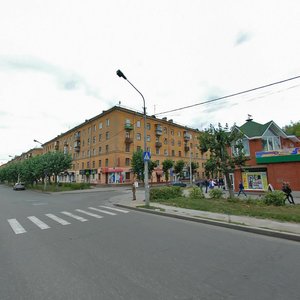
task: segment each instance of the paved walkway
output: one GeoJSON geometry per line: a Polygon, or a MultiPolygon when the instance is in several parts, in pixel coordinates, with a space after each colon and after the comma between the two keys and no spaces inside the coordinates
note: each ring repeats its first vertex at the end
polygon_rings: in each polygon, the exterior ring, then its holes
{"type": "MultiPolygon", "coordinates": [[[[121,195],[110,199],[116,205],[133,209],[142,210],[140,211],[151,213],[193,221],[199,222],[241,230],[251,232],[288,239],[293,240],[300,241],[300,223],[283,222],[244,216],[238,216],[208,212],[181,208],[169,206],[157,203],[153,203],[149,204],[157,209],[143,209],[139,207],[144,205],[144,189],[138,189],[136,194],[137,198],[137,201],[132,201],[132,191],[128,189],[121,195]]],[[[300,204],[300,198],[295,198],[295,202],[300,204]]]]}

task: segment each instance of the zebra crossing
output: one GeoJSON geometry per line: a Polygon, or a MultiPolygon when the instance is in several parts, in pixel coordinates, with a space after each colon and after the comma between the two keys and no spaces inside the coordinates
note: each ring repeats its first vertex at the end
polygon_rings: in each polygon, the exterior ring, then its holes
{"type": "MultiPolygon", "coordinates": [[[[89,207],[86,209],[75,209],[74,212],[64,211],[59,212],[61,213],[56,214],[50,213],[44,214],[42,220],[35,216],[28,216],[27,219],[31,221],[35,225],[42,230],[50,229],[51,227],[46,223],[45,219],[50,219],[55,222],[63,226],[72,224],[73,221],[85,222],[89,221],[89,217],[100,219],[104,217],[98,213],[111,216],[115,216],[119,213],[123,213],[125,214],[130,212],[127,210],[106,206],[100,205],[99,208],[93,207],[89,207]],[[63,218],[60,216],[63,215],[63,218]]],[[[22,234],[27,232],[23,225],[16,219],[12,218],[13,219],[7,219],[8,223],[15,234],[22,234]]]]}

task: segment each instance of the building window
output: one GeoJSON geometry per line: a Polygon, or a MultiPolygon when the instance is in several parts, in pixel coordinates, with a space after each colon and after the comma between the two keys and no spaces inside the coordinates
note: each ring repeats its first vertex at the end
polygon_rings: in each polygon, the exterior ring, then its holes
{"type": "Polygon", "coordinates": [[[94,125],[94,128],[93,126],[94,129],[94,133],[96,130],[96,125],[94,125]]]}
{"type": "Polygon", "coordinates": [[[125,144],[125,152],[130,152],[130,144],[125,144]]]}
{"type": "Polygon", "coordinates": [[[151,129],[151,125],[152,124],[148,123],[146,125],[147,130],[150,130],[151,129]]]}
{"type": "Polygon", "coordinates": [[[178,137],[182,136],[181,135],[181,132],[179,130],[178,132],[178,137]]]}
{"type": "Polygon", "coordinates": [[[106,119],[106,127],[109,127],[110,125],[110,120],[108,119],[106,119]]]}
{"type": "Polygon", "coordinates": [[[106,140],[109,140],[110,136],[109,132],[106,132],[106,140]]]}
{"type": "Polygon", "coordinates": [[[181,146],[181,141],[178,141],[178,146],[181,146]]]}
{"type": "Polygon", "coordinates": [[[130,134],[127,130],[125,133],[125,137],[128,138],[130,138],[130,134]]]}
{"type": "Polygon", "coordinates": [[[136,122],[136,127],[139,128],[141,127],[141,122],[139,121],[136,122]]]}
{"type": "MultiPolygon", "coordinates": [[[[249,141],[247,138],[243,138],[245,139],[239,140],[239,141],[234,144],[236,144],[241,142],[243,146],[243,150],[242,150],[245,156],[250,156],[249,141]]],[[[234,146],[236,145],[234,145],[231,147],[233,155],[238,155],[239,149],[234,146]]],[[[263,150],[268,150],[266,149],[265,149],[263,150]]],[[[273,150],[272,148],[271,150],[273,150]]]]}
{"type": "Polygon", "coordinates": [[[88,134],[92,133],[91,132],[91,127],[89,127],[88,130],[88,134]]]}
{"type": "Polygon", "coordinates": [[[82,146],[84,147],[85,143],[84,139],[82,142],[82,146]]]}
{"type": "Polygon", "coordinates": [[[167,134],[167,128],[165,126],[163,129],[164,134],[167,134]]]}
{"type": "Polygon", "coordinates": [[[106,147],[106,153],[110,152],[109,151],[109,145],[104,146],[106,147]]]}
{"type": "Polygon", "coordinates": [[[136,138],[137,140],[141,140],[141,134],[139,133],[137,133],[136,138]]]}
{"type": "Polygon", "coordinates": [[[89,137],[87,141],[88,145],[90,145],[90,139],[89,137]]]}
{"type": "Polygon", "coordinates": [[[93,161],[92,164],[92,168],[95,168],[95,161],[93,161]]]}
{"type": "Polygon", "coordinates": [[[141,150],[141,146],[137,146],[137,151],[140,151],[141,150]]]}
{"type": "Polygon", "coordinates": [[[130,158],[125,158],[125,164],[126,166],[130,166],[130,158]]]}
{"type": "Polygon", "coordinates": [[[102,152],[102,147],[99,147],[98,152],[98,154],[101,154],[102,152]]]}
{"type": "Polygon", "coordinates": [[[168,156],[168,150],[166,148],[164,151],[164,155],[167,156],[168,156]]]}
{"type": "Polygon", "coordinates": [[[107,159],[105,159],[105,167],[108,167],[109,163],[109,160],[107,159]]]}
{"type": "Polygon", "coordinates": [[[263,150],[268,151],[274,150],[278,150],[282,148],[281,147],[280,138],[276,136],[272,136],[274,137],[264,137],[262,140],[263,150]]]}
{"type": "Polygon", "coordinates": [[[164,144],[167,145],[168,143],[168,139],[166,138],[164,138],[164,144]]]}
{"type": "Polygon", "coordinates": [[[150,142],[150,135],[147,135],[147,142],[150,142]]]}
{"type": "Polygon", "coordinates": [[[172,156],[175,156],[175,150],[172,150],[172,156]]]}
{"type": "Polygon", "coordinates": [[[93,152],[93,156],[97,155],[96,154],[96,152],[94,148],[92,154],[93,152]]]}
{"type": "Polygon", "coordinates": [[[156,155],[159,155],[160,153],[160,148],[156,148],[156,155]]]}
{"type": "Polygon", "coordinates": [[[82,162],[82,169],[84,169],[84,162],[82,162]]]}
{"type": "Polygon", "coordinates": [[[171,130],[170,132],[173,137],[174,135],[174,130],[171,130]]]}
{"type": "Polygon", "coordinates": [[[93,139],[93,143],[94,145],[96,141],[96,137],[94,135],[93,139]]]}
{"type": "Polygon", "coordinates": [[[90,162],[87,162],[87,168],[90,168],[90,162]]]}
{"type": "Polygon", "coordinates": [[[90,157],[90,150],[88,150],[87,153],[87,157],[90,157]]]}
{"type": "Polygon", "coordinates": [[[171,139],[171,145],[174,146],[174,139],[171,139]]]}
{"type": "Polygon", "coordinates": [[[103,125],[102,123],[103,122],[99,123],[99,129],[102,129],[103,125]]]}
{"type": "Polygon", "coordinates": [[[102,167],[102,160],[99,160],[98,163],[98,167],[102,167]]]}
{"type": "Polygon", "coordinates": [[[181,151],[178,152],[179,157],[181,157],[181,151]]]}
{"type": "Polygon", "coordinates": [[[100,142],[102,138],[102,134],[99,134],[99,142],[100,142]]]}

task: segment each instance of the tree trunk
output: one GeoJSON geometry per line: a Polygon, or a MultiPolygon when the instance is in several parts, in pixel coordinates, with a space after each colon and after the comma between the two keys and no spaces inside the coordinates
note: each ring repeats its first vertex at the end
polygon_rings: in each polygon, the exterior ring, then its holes
{"type": "Polygon", "coordinates": [[[230,178],[229,173],[225,173],[225,176],[228,189],[229,193],[229,197],[232,198],[234,198],[234,192],[232,188],[232,184],[230,178]]]}

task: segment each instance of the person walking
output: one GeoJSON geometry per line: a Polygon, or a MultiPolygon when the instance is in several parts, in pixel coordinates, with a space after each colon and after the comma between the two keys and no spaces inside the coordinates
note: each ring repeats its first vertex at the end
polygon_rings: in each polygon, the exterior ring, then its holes
{"type": "Polygon", "coordinates": [[[246,193],[244,191],[244,187],[242,181],[240,181],[239,185],[239,189],[238,196],[242,193],[247,197],[246,193]]]}
{"type": "Polygon", "coordinates": [[[282,190],[285,194],[286,196],[286,200],[288,200],[290,204],[294,204],[295,206],[295,203],[292,195],[292,191],[289,183],[287,182],[283,182],[282,190]]]}
{"type": "Polygon", "coordinates": [[[135,179],[134,181],[133,179],[132,186],[133,200],[136,200],[136,188],[138,187],[138,183],[135,179]]]}

